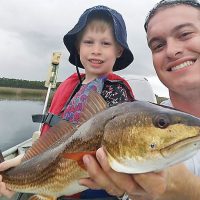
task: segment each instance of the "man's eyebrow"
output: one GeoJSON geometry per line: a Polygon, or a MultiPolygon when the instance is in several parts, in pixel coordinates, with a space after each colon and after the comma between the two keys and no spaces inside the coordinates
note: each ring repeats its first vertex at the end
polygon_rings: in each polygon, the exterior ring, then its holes
{"type": "MultiPolygon", "coordinates": [[[[173,28],[171,32],[174,33],[172,32],[176,32],[181,29],[185,27],[193,27],[195,26],[191,23],[183,23],[185,24],[181,24],[173,28]]],[[[148,41],[148,46],[150,47],[153,42],[163,40],[159,37],[154,37],[148,41]]]]}
{"type": "Polygon", "coordinates": [[[191,23],[183,23],[185,24],[181,24],[177,26],[172,29],[172,32],[175,32],[185,27],[193,27],[195,26],[191,23]]]}

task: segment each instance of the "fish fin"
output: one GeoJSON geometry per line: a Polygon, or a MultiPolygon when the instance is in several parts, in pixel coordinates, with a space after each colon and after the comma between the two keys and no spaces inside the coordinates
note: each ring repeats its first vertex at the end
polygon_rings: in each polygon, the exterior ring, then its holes
{"type": "Polygon", "coordinates": [[[87,154],[87,155],[89,154],[93,156],[97,155],[96,154],[96,151],[89,151],[87,152],[70,153],[64,153],[63,156],[65,158],[77,161],[78,165],[85,170],[86,170],[85,166],[83,162],[83,156],[87,154]]]}
{"type": "Polygon", "coordinates": [[[55,200],[58,198],[54,197],[47,196],[39,195],[33,195],[27,199],[30,200],[55,200]]]}
{"type": "Polygon", "coordinates": [[[0,162],[1,164],[4,160],[4,159],[1,149],[0,151],[0,162]]]}
{"type": "Polygon", "coordinates": [[[74,125],[67,121],[63,120],[62,119],[59,123],[52,127],[42,136],[38,139],[26,153],[23,158],[22,161],[25,161],[30,159],[37,155],[42,153],[48,150],[49,149],[59,141],[63,139],[66,140],[74,133],[76,129],[74,125]]]}
{"type": "Polygon", "coordinates": [[[85,105],[83,110],[80,115],[79,124],[81,124],[83,123],[92,117],[96,114],[106,109],[107,107],[108,109],[108,105],[104,99],[98,92],[92,91],[89,94],[87,99],[87,103],[85,105]]]}

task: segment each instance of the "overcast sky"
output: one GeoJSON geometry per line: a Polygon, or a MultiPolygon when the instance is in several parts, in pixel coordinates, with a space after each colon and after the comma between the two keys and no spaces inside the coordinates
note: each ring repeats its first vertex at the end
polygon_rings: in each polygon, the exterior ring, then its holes
{"type": "Polygon", "coordinates": [[[45,80],[53,52],[62,52],[62,55],[58,75],[58,81],[62,81],[75,71],[75,67],[68,62],[68,57],[69,55],[63,43],[63,36],[73,27],[84,10],[95,5],[105,5],[115,9],[123,15],[127,28],[129,46],[133,53],[135,58],[134,62],[126,69],[118,73],[121,75],[126,74],[132,74],[145,76],[149,80],[152,85],[154,92],[160,96],[164,96],[168,97],[168,91],[160,82],[157,78],[152,64],[150,51],[147,46],[145,33],[143,26],[145,18],[148,12],[158,0],[84,0],[0,0],[0,57],[0,77],[13,78],[29,80],[45,80]]]}

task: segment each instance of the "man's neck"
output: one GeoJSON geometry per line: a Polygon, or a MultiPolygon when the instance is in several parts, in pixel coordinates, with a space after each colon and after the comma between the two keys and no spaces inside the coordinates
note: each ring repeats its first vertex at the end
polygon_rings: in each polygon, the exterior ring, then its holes
{"type": "Polygon", "coordinates": [[[174,107],[178,109],[191,114],[197,117],[200,117],[200,91],[186,96],[182,95],[182,94],[180,95],[171,91],[169,91],[170,98],[173,106],[174,107]]]}

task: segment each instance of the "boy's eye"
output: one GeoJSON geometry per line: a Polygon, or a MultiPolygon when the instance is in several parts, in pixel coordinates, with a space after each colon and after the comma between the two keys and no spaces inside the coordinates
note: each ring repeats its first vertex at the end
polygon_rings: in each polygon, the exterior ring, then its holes
{"type": "Polygon", "coordinates": [[[108,46],[112,44],[109,42],[102,42],[103,45],[108,46]]]}
{"type": "Polygon", "coordinates": [[[83,43],[88,44],[93,44],[93,41],[91,40],[84,40],[83,43]]]}

